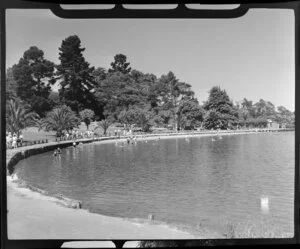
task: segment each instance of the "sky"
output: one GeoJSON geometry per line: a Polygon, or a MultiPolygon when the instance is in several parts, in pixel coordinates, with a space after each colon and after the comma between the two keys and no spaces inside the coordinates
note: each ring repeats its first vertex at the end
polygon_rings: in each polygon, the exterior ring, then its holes
{"type": "Polygon", "coordinates": [[[251,10],[242,17],[231,19],[90,19],[86,20],[64,19],[57,17],[49,10],[7,10],[6,29],[6,68],[16,64],[30,46],[36,46],[44,51],[45,58],[58,64],[58,49],[64,39],[71,35],[78,35],[85,50],[84,56],[91,66],[109,68],[114,56],[119,53],[125,54],[131,67],[145,73],[153,73],[159,77],[172,71],[178,79],[190,84],[200,103],[208,99],[208,91],[214,86],[219,86],[227,91],[230,98],[235,102],[246,98],[255,102],[262,98],[271,102],[276,106],[282,105],[294,112],[295,94],[295,79],[294,14],[293,10],[259,9],[251,10]]]}

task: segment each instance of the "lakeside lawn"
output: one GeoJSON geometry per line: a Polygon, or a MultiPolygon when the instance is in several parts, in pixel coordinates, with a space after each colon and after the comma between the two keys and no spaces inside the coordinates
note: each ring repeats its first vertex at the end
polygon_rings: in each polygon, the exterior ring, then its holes
{"type": "MultiPolygon", "coordinates": [[[[46,132],[48,131],[42,130],[44,129],[39,130],[35,127],[28,127],[22,131],[23,133],[24,141],[46,140],[46,138],[49,142],[57,140],[56,139],[56,132],[52,131],[46,132]]],[[[93,131],[95,132],[99,135],[103,135],[103,130],[101,127],[97,127],[97,125],[95,122],[91,123],[89,127],[89,131],[93,131]]],[[[107,130],[107,135],[114,135],[114,131],[122,128],[118,126],[112,125],[107,130]]],[[[175,131],[173,130],[169,130],[165,128],[158,128],[153,130],[156,134],[156,132],[161,133],[172,133],[175,131]]],[[[83,132],[83,133],[87,131],[86,125],[83,123],[76,128],[79,132],[83,132]]],[[[242,130],[237,130],[237,131],[241,132],[242,131],[249,131],[254,130],[252,129],[246,129],[242,130]]],[[[259,129],[253,129],[255,130],[268,130],[265,128],[257,128],[259,129]]],[[[279,131],[282,130],[293,130],[292,128],[290,129],[279,129],[279,131]]],[[[194,132],[187,130],[183,131],[180,132],[183,132],[194,132]]],[[[230,132],[234,132],[235,130],[230,130],[230,132]]],[[[209,130],[205,130],[210,133],[211,131],[209,130]]],[[[206,132],[203,129],[202,132],[206,132]]],[[[216,132],[216,130],[213,131],[216,132]]],[[[269,129],[272,130],[274,129],[269,129]]],[[[223,132],[222,130],[221,133],[223,132]]]]}
{"type": "MultiPolygon", "coordinates": [[[[39,129],[35,127],[28,127],[22,131],[23,133],[24,141],[47,140],[45,139],[48,139],[48,141],[55,141],[56,137],[56,132],[54,131],[50,131],[48,132],[42,129],[41,130],[37,130],[39,129]]],[[[94,121],[93,123],[91,123],[89,127],[89,131],[94,131],[101,135],[103,134],[103,129],[100,127],[99,126],[96,130],[97,125],[94,121]]],[[[81,124],[78,128],[75,128],[79,130],[79,132],[86,132],[87,130],[86,124],[82,123],[81,124]]],[[[107,135],[108,134],[110,133],[113,134],[115,129],[120,129],[120,127],[110,126],[107,131],[107,135]]]]}

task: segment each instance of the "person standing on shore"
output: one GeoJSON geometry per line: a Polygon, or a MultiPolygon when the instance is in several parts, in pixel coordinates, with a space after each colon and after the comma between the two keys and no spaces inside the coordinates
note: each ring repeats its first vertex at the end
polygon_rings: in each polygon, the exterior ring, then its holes
{"type": "Polygon", "coordinates": [[[20,138],[21,137],[17,136],[17,147],[20,147],[20,138]]]}
{"type": "Polygon", "coordinates": [[[23,140],[23,136],[21,131],[19,137],[20,141],[20,145],[22,148],[23,140]]]}
{"type": "Polygon", "coordinates": [[[8,149],[12,148],[11,147],[12,140],[11,133],[9,132],[6,137],[7,150],[8,149]]]}
{"type": "Polygon", "coordinates": [[[14,132],[12,140],[12,146],[13,150],[15,148],[17,148],[17,136],[14,132]]]}

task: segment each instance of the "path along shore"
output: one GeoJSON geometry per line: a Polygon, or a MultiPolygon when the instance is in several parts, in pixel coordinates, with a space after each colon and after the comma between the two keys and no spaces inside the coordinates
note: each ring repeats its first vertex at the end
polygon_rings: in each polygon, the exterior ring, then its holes
{"type": "MultiPolygon", "coordinates": [[[[39,144],[7,150],[6,154],[7,174],[7,204],[8,238],[11,239],[110,239],[130,239],[134,240],[149,239],[187,239],[208,238],[206,234],[200,237],[185,231],[163,225],[154,224],[154,222],[136,223],[125,219],[105,216],[98,214],[90,213],[86,210],[67,208],[61,205],[60,200],[54,197],[46,196],[38,192],[20,186],[11,175],[17,162],[27,157],[55,149],[58,145],[62,148],[72,145],[73,141],[62,141],[60,142],[52,142],[45,144],[39,144]]],[[[161,139],[179,137],[206,136],[210,136],[217,135],[216,132],[196,132],[194,133],[160,134],[148,135],[137,135],[138,139],[157,139],[158,136],[161,139]]],[[[111,142],[115,141],[116,137],[104,137],[95,139],[78,139],[75,141],[84,143],[97,142],[111,142]]],[[[249,134],[257,131],[241,131],[236,132],[228,131],[221,131],[219,135],[249,134]]],[[[211,238],[218,236],[212,234],[211,238]]],[[[128,137],[120,137],[124,140],[128,137]]]]}

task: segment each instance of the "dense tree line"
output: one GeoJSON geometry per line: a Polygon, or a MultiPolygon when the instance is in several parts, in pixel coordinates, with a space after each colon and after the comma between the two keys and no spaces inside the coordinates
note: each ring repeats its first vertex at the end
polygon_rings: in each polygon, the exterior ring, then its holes
{"type": "Polygon", "coordinates": [[[52,62],[44,58],[44,52],[35,46],[30,47],[23,55],[17,64],[7,70],[6,90],[7,110],[7,116],[12,115],[10,109],[16,102],[18,107],[32,113],[36,113],[40,118],[39,124],[49,129],[59,131],[77,125],[79,121],[84,121],[88,129],[90,122],[97,119],[105,131],[110,124],[119,123],[128,127],[136,125],[144,131],[149,131],[153,127],[172,127],[176,130],[202,127],[206,129],[224,129],[240,127],[253,127],[265,126],[268,119],[290,125],[294,125],[294,113],[281,106],[276,109],[272,103],[262,99],[256,103],[246,99],[234,104],[228,95],[226,91],[217,86],[213,87],[209,92],[208,100],[201,105],[196,98],[191,85],[178,79],[174,73],[170,71],[159,78],[153,74],[141,72],[131,68],[126,56],[122,54],[116,55],[108,70],[101,67],[95,68],[90,66],[83,56],[84,49],[78,36],[72,35],[63,40],[59,49],[59,59],[60,63],[56,65],[52,62]],[[51,90],[55,83],[59,86],[57,92],[51,90]]]}

